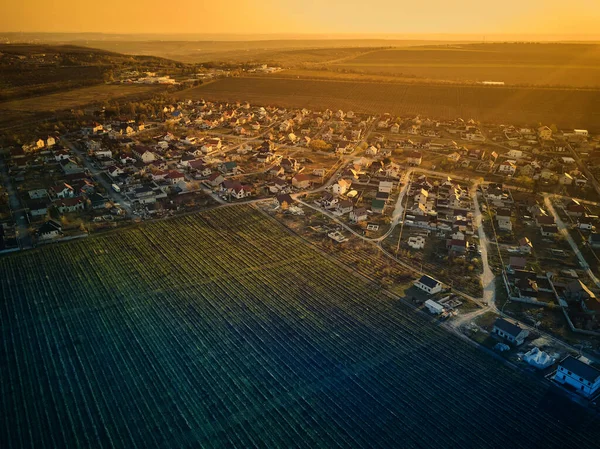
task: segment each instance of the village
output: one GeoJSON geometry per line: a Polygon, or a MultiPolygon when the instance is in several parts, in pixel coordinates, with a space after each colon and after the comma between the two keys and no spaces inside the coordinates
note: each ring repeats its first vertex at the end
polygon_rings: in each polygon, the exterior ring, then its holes
{"type": "MultiPolygon", "coordinates": [[[[447,320],[467,336],[514,362],[528,361],[561,384],[569,384],[590,399],[600,394],[600,371],[566,352],[559,358],[554,344],[547,344],[553,350],[545,353],[543,345],[532,343],[549,334],[568,345],[575,341],[587,350],[596,350],[600,332],[597,267],[600,236],[597,232],[600,189],[596,180],[600,141],[583,129],[560,131],[554,126],[522,127],[484,124],[460,119],[445,122],[417,117],[372,116],[348,111],[315,111],[231,103],[188,100],[165,105],[160,116],[143,121],[126,116],[90,122],[78,129],[62,135],[38,136],[28,144],[8,148],[2,167],[5,182],[2,187],[0,251],[12,252],[98,233],[150,219],[159,219],[241,202],[253,202],[278,219],[292,220],[307,238],[330,242],[342,249],[351,238],[375,246],[416,275],[406,294],[418,308],[441,320],[447,320]]],[[[130,82],[163,82],[147,76],[130,82]]]]}

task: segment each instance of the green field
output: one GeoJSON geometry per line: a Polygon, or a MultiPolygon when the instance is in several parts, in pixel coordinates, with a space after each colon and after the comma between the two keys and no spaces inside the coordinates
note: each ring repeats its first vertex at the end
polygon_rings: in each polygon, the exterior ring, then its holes
{"type": "Polygon", "coordinates": [[[544,85],[548,86],[595,87],[600,86],[600,45],[582,44],[497,44],[481,44],[416,47],[384,50],[366,53],[331,65],[332,69],[371,74],[386,74],[469,83],[491,80],[513,85],[544,85]]]}
{"type": "Polygon", "coordinates": [[[600,130],[600,90],[551,89],[545,88],[492,87],[457,85],[413,84],[327,80],[286,79],[274,77],[261,77],[230,78],[188,90],[177,92],[178,98],[232,101],[248,101],[255,104],[316,109],[338,109],[377,114],[388,112],[393,114],[406,116],[415,115],[441,119],[471,118],[487,122],[521,124],[553,123],[564,128],[586,128],[592,131],[600,130]]]}
{"type": "Polygon", "coordinates": [[[534,381],[421,317],[405,305],[378,292],[283,229],[281,225],[248,206],[235,206],[160,222],[88,240],[52,246],[0,259],[1,332],[0,439],[3,448],[141,448],[170,447],[277,448],[504,447],[509,439],[511,448],[553,447],[578,448],[597,447],[600,421],[556,392],[555,388],[534,381]]]}

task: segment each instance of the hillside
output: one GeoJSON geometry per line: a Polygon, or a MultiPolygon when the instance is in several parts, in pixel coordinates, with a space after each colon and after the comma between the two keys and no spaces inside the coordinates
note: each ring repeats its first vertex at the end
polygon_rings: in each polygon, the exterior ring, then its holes
{"type": "Polygon", "coordinates": [[[171,67],[178,67],[182,64],[151,56],[139,56],[123,55],[108,51],[68,45],[53,46],[48,45],[0,44],[0,101],[11,100],[67,90],[75,88],[101,84],[111,76],[113,71],[134,68],[138,70],[156,70],[171,67]]]}

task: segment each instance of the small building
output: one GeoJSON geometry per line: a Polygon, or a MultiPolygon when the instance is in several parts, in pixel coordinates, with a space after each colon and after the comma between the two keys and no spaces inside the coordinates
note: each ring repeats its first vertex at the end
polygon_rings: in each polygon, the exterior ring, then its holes
{"type": "Polygon", "coordinates": [[[415,286],[420,289],[430,294],[436,294],[442,290],[442,283],[439,281],[427,275],[423,275],[418,281],[415,281],[415,286]]]}
{"type": "Polygon", "coordinates": [[[554,376],[554,380],[560,383],[569,385],[576,389],[579,393],[587,397],[594,395],[600,388],[600,370],[582,361],[571,356],[567,356],[564,360],[561,361],[557,370],[554,376]]]}
{"type": "Polygon", "coordinates": [[[438,315],[444,312],[444,309],[442,305],[436,302],[429,299],[427,300],[426,300],[424,304],[428,311],[433,314],[438,315]]]}
{"type": "Polygon", "coordinates": [[[393,189],[393,182],[391,181],[380,181],[378,188],[378,192],[391,193],[393,189]]]}
{"type": "Polygon", "coordinates": [[[600,233],[595,233],[593,232],[589,234],[588,241],[591,247],[594,248],[600,248],[600,233]]]}
{"type": "Polygon", "coordinates": [[[385,208],[386,205],[385,200],[377,199],[373,199],[371,205],[371,209],[374,213],[378,213],[381,214],[384,212],[385,208]]]}
{"type": "Polygon", "coordinates": [[[367,210],[364,208],[357,208],[350,212],[349,217],[351,221],[358,223],[367,220],[368,216],[367,210]]]}
{"type": "Polygon", "coordinates": [[[502,318],[499,318],[495,321],[492,333],[497,335],[502,338],[518,346],[522,344],[525,338],[529,335],[528,331],[522,328],[517,324],[502,318]]]}
{"type": "Polygon", "coordinates": [[[60,223],[54,220],[49,220],[40,226],[37,231],[37,235],[38,239],[43,240],[47,240],[55,238],[62,234],[62,227],[60,223]]]}

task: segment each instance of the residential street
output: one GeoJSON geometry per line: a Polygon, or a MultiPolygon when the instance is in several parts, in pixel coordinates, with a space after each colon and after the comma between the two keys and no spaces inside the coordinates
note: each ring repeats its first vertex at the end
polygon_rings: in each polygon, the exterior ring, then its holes
{"type": "Polygon", "coordinates": [[[569,230],[556,211],[553,205],[549,194],[544,194],[544,202],[548,210],[553,216],[560,233],[565,237],[579,261],[581,268],[585,270],[592,281],[600,288],[600,279],[593,273],[583,255],[579,249],[576,243],[568,231],[569,230]]]}
{"type": "Polygon", "coordinates": [[[126,202],[126,200],[122,194],[115,191],[112,186],[104,177],[102,172],[93,165],[86,155],[85,151],[81,150],[73,143],[68,140],[63,136],[60,141],[76,154],[77,154],[85,167],[91,173],[95,180],[101,184],[106,191],[106,195],[116,204],[123,208],[127,213],[128,216],[131,216],[133,211],[131,205],[126,202]]]}
{"type": "Polygon", "coordinates": [[[3,158],[0,158],[0,171],[3,183],[7,191],[9,198],[9,203],[17,228],[17,238],[21,249],[28,249],[33,246],[31,237],[29,233],[29,224],[27,215],[20,202],[16,192],[10,180],[7,167],[3,158]]]}

